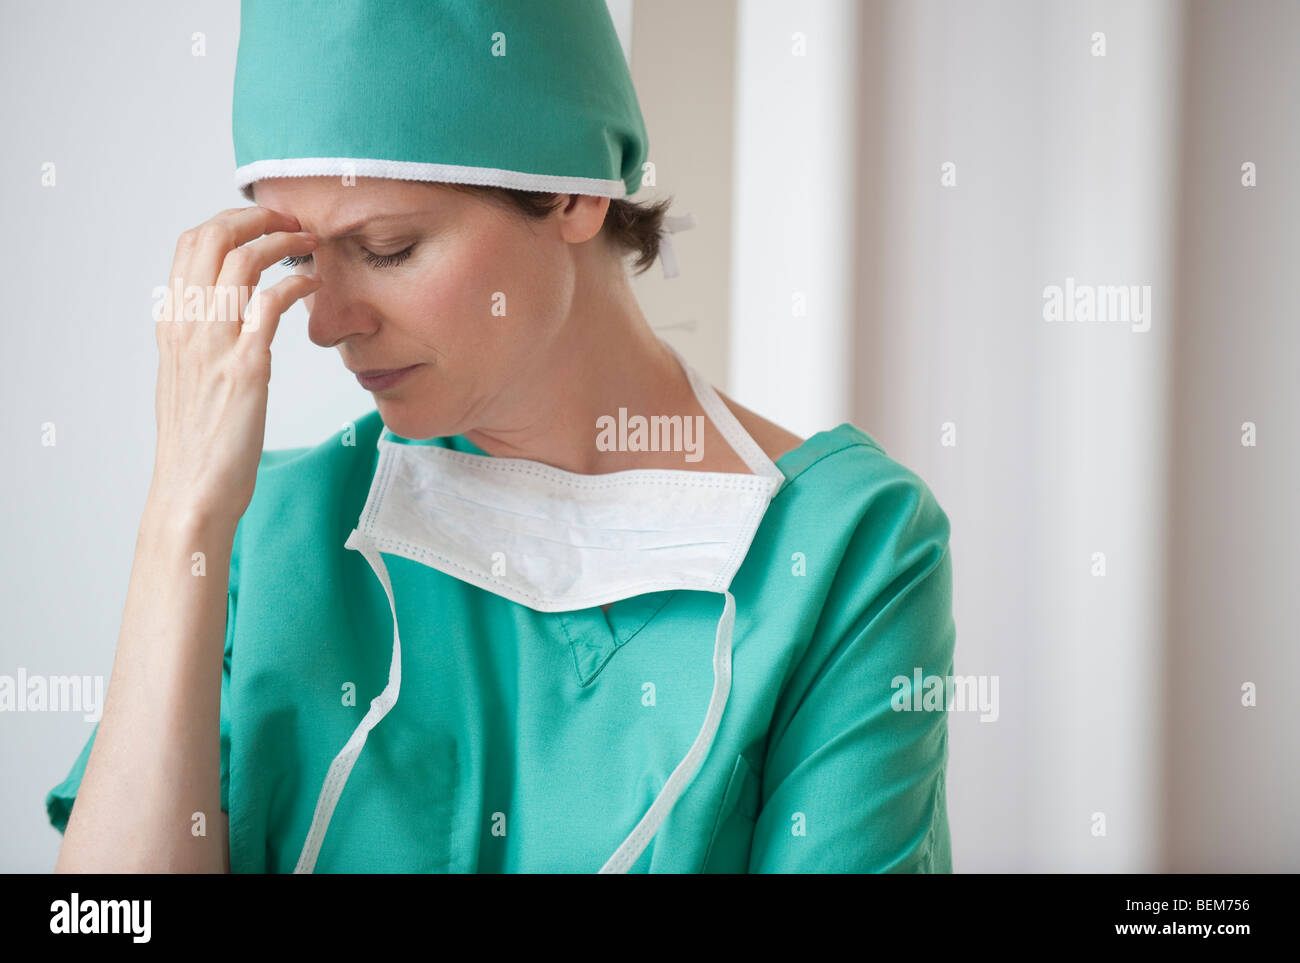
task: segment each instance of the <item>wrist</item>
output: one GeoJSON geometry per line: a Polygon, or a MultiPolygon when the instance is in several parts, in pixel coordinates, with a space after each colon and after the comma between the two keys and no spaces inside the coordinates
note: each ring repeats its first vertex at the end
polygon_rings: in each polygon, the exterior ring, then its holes
{"type": "Polygon", "coordinates": [[[217,510],[198,500],[184,495],[158,491],[151,488],[147,498],[142,518],[142,525],[160,531],[191,534],[224,535],[233,538],[239,519],[225,510],[217,510]]]}

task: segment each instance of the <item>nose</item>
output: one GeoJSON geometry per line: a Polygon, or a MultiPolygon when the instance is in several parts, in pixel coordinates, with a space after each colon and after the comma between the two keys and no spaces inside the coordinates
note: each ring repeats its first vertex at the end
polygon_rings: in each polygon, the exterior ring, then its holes
{"type": "Polygon", "coordinates": [[[308,336],[313,343],[321,347],[333,347],[353,336],[371,333],[378,328],[378,315],[362,298],[358,297],[338,270],[332,270],[328,261],[318,258],[314,270],[321,276],[321,283],[314,293],[303,299],[309,315],[308,336]]]}

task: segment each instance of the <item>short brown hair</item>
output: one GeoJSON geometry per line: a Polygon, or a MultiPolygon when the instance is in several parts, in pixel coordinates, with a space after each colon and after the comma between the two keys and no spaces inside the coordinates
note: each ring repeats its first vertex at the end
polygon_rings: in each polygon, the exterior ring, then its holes
{"type": "MultiPolygon", "coordinates": [[[[640,203],[612,197],[601,230],[611,244],[625,255],[635,255],[634,274],[640,274],[649,268],[659,256],[661,230],[663,217],[673,201],[671,197],[656,202],[640,203]]],[[[561,204],[567,195],[519,190],[499,187],[445,182],[445,186],[467,193],[494,197],[528,218],[543,219],[561,204]]]]}

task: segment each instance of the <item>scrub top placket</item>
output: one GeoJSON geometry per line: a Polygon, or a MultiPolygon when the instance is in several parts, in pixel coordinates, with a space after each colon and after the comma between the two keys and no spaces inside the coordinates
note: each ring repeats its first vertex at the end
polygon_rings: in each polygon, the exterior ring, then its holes
{"type": "Polygon", "coordinates": [[[572,611],[543,614],[544,619],[553,620],[572,648],[580,684],[585,685],[595,678],[609,658],[622,646],[646,630],[679,590],[669,590],[636,596],[612,603],[607,614],[598,606],[572,611]]]}

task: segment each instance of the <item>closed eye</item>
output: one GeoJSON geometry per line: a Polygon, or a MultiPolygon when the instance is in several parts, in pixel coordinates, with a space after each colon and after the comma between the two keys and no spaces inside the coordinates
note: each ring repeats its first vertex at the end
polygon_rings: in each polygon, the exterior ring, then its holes
{"type": "MultiPolygon", "coordinates": [[[[383,268],[392,267],[400,264],[409,258],[415,245],[413,244],[407,248],[394,254],[380,255],[363,248],[364,258],[368,263],[377,268],[383,268]]],[[[286,267],[293,268],[313,260],[311,254],[299,256],[289,256],[284,258],[281,263],[286,267]]]]}

